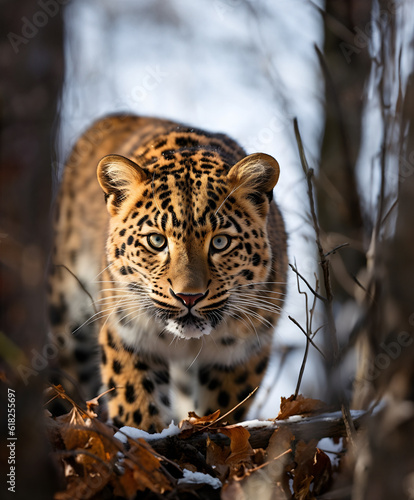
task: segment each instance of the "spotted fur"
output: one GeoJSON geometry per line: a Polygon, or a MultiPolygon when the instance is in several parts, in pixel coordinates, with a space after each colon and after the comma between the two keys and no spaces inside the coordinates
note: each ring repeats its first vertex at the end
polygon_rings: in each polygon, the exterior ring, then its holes
{"type": "MultiPolygon", "coordinates": [[[[241,147],[226,135],[210,133],[165,120],[124,115],[107,117],[95,123],[78,141],[66,165],[57,207],[50,308],[52,330],[60,351],[60,364],[88,397],[95,395],[101,385],[112,390],[107,397],[109,416],[117,425],[128,424],[152,431],[160,430],[174,418],[186,416],[183,407],[205,414],[218,408],[225,412],[243,400],[261,381],[266,369],[273,334],[283,301],[287,260],[284,223],[271,194],[280,174],[276,159],[261,153],[247,156],[241,147]]],[[[230,416],[229,420],[241,420],[249,406],[250,400],[230,416]]]]}

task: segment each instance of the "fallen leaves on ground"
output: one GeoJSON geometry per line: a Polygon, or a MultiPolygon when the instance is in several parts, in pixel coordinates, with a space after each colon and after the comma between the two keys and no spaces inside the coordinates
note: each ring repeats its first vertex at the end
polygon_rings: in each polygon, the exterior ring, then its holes
{"type": "Polygon", "coordinates": [[[89,405],[85,411],[68,398],[61,387],[55,387],[58,395],[72,402],[73,406],[69,413],[51,420],[49,427],[51,437],[61,464],[63,475],[66,480],[66,489],[55,494],[55,500],[84,499],[100,498],[96,495],[105,489],[122,498],[130,499],[135,498],[137,492],[148,490],[161,494],[173,488],[171,482],[161,463],[161,459],[155,452],[148,443],[141,439],[137,440],[128,440],[128,449],[118,440],[114,436],[114,430],[109,426],[99,421],[89,405]]]}
{"type": "MultiPolygon", "coordinates": [[[[254,449],[251,445],[249,431],[241,425],[226,425],[218,411],[202,418],[191,411],[188,418],[180,423],[181,433],[173,438],[166,438],[165,455],[161,454],[142,438],[134,439],[128,437],[127,442],[123,443],[114,437],[115,429],[99,420],[94,410],[99,403],[97,398],[87,404],[85,410],[80,407],[59,386],[54,388],[56,395],[71,402],[72,408],[68,414],[54,418],[48,414],[50,440],[63,477],[62,490],[55,494],[55,500],[117,498],[133,499],[138,498],[159,498],[165,494],[171,499],[178,499],[190,491],[196,491],[200,498],[220,498],[224,500],[262,498],[312,500],[329,486],[332,474],[331,464],[328,456],[317,447],[317,441],[298,441],[287,427],[276,428],[270,438],[266,447],[254,449]],[[185,483],[184,470],[201,473],[216,479],[212,480],[211,485],[185,483]],[[221,491],[217,489],[218,478],[222,485],[221,491]]],[[[284,399],[278,419],[296,414],[306,415],[326,409],[326,405],[319,401],[301,397],[284,399]]]]}

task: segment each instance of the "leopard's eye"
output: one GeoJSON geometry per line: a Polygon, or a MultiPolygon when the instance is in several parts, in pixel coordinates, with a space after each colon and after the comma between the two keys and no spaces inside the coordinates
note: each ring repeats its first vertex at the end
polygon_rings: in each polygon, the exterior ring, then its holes
{"type": "Polygon", "coordinates": [[[218,235],[214,237],[211,241],[211,246],[214,251],[223,251],[227,249],[230,245],[231,241],[231,237],[228,236],[223,234],[224,235],[218,235]]]}
{"type": "Polygon", "coordinates": [[[162,250],[166,247],[167,243],[167,239],[162,235],[158,233],[154,233],[147,236],[147,241],[150,247],[154,249],[155,250],[160,251],[162,250]]]}

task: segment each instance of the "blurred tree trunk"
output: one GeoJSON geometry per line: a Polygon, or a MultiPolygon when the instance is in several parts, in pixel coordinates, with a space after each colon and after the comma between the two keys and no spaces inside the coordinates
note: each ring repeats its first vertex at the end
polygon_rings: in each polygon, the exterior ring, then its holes
{"type": "Polygon", "coordinates": [[[321,154],[318,188],[318,207],[321,227],[329,238],[324,243],[325,251],[329,251],[337,245],[347,242],[350,246],[341,250],[339,255],[332,256],[335,299],[343,301],[354,287],[353,278],[364,264],[364,256],[362,252],[363,220],[355,175],[355,167],[360,148],[361,136],[364,86],[370,69],[369,38],[365,32],[370,24],[371,8],[371,1],[327,0],[324,16],[325,22],[325,40],[324,51],[320,58],[322,69],[325,79],[326,122],[321,154]]]}
{"type": "Polygon", "coordinates": [[[394,239],[383,246],[376,269],[376,299],[380,301],[381,307],[375,308],[376,317],[372,319],[372,329],[370,333],[372,347],[371,364],[376,367],[375,390],[376,398],[387,394],[387,405],[373,420],[360,439],[356,465],[356,471],[353,500],[387,500],[391,498],[402,500],[409,500],[413,498],[414,484],[414,451],[412,446],[414,435],[414,296],[413,288],[414,278],[414,234],[413,230],[414,168],[411,169],[411,175],[405,175],[404,166],[413,164],[414,138],[414,77],[412,73],[406,90],[402,115],[404,128],[408,132],[399,159],[399,165],[402,182],[400,182],[397,224],[394,239]]]}
{"type": "Polygon", "coordinates": [[[1,157],[0,188],[0,268],[1,272],[0,319],[0,344],[2,380],[0,384],[1,465],[1,498],[9,498],[5,476],[9,472],[7,440],[7,389],[15,389],[16,411],[16,498],[50,499],[56,483],[56,474],[48,456],[43,419],[42,395],[44,379],[42,373],[54,352],[46,346],[45,293],[44,281],[49,249],[49,219],[51,195],[53,141],[58,101],[63,78],[63,37],[62,4],[56,1],[33,2],[29,0],[6,0],[2,2],[0,53],[1,157]]]}
{"type": "MultiPolygon", "coordinates": [[[[403,55],[409,60],[413,58],[413,40],[403,40],[407,33],[405,24],[410,17],[410,7],[379,0],[371,14],[375,22],[376,45],[371,62],[367,38],[371,38],[370,4],[359,2],[366,20],[353,18],[353,31],[358,33],[359,39],[349,39],[343,47],[347,52],[349,68],[355,63],[354,74],[349,75],[342,63],[330,61],[331,47],[328,37],[324,61],[330,74],[335,76],[330,111],[329,84],[327,90],[327,120],[318,195],[321,224],[327,233],[335,232],[348,236],[363,247],[362,236],[372,237],[367,268],[367,293],[359,305],[363,313],[363,325],[359,332],[360,339],[364,345],[360,374],[363,393],[361,399],[363,407],[387,395],[383,409],[372,417],[367,417],[368,426],[358,434],[354,481],[352,492],[352,500],[365,500],[412,499],[414,488],[414,452],[412,444],[414,436],[414,242],[413,221],[414,189],[414,74],[411,74],[405,87],[407,65],[401,66],[401,50],[408,51],[403,55]],[[372,72],[373,96],[365,101],[368,107],[374,103],[379,106],[380,120],[375,130],[381,139],[379,150],[370,152],[377,175],[372,177],[373,186],[366,187],[376,195],[379,191],[375,227],[369,227],[368,218],[362,218],[355,181],[354,168],[360,145],[362,90],[368,71],[372,72]],[[390,206],[397,212],[395,230],[388,231],[385,222],[390,206]],[[394,185],[387,180],[398,177],[398,193],[394,193],[394,185]],[[374,178],[379,179],[379,186],[375,185],[374,178]],[[331,188],[333,196],[327,195],[331,188]]],[[[355,275],[363,267],[360,261],[349,256],[344,262],[347,273],[355,275]]],[[[342,6],[343,12],[353,13],[355,4],[349,2],[347,12],[344,2],[327,2],[328,14],[342,6]]],[[[348,292],[342,281],[344,275],[338,275],[337,291],[341,285],[348,292]]],[[[340,17],[337,9],[334,18],[340,17]]]]}
{"type": "MultiPolygon", "coordinates": [[[[325,83],[325,128],[321,151],[320,166],[316,183],[316,195],[322,247],[325,254],[342,245],[349,245],[329,255],[331,290],[325,290],[323,295],[336,299],[327,305],[324,333],[324,348],[326,356],[326,370],[327,392],[325,398],[333,403],[340,404],[345,402],[343,389],[337,375],[340,351],[344,343],[348,341],[349,331],[343,332],[334,322],[332,316],[340,311],[338,307],[355,294],[355,279],[361,269],[365,267],[364,236],[364,218],[362,212],[361,201],[357,186],[356,165],[360,149],[364,98],[364,89],[370,70],[369,37],[365,33],[371,17],[371,0],[363,2],[344,0],[327,0],[325,11],[323,12],[325,41],[322,54],[317,48],[321,69],[325,83]]],[[[319,282],[326,284],[327,276],[324,271],[319,282]]]]}

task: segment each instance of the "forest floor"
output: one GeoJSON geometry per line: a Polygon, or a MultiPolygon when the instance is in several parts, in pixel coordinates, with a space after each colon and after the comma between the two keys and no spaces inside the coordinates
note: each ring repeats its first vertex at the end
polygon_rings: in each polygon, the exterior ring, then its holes
{"type": "MultiPolygon", "coordinates": [[[[279,415],[275,419],[262,421],[256,420],[233,425],[226,425],[227,414],[220,417],[220,410],[202,418],[191,412],[188,418],[176,425],[172,424],[157,435],[129,427],[118,429],[99,420],[97,414],[98,399],[87,402],[84,410],[69,398],[60,386],[53,386],[54,396],[68,401],[73,408],[66,414],[58,417],[47,415],[49,438],[60,473],[60,491],[55,494],[55,500],[116,498],[123,499],[147,498],[190,499],[290,499],[308,500],[319,498],[343,477],[348,451],[347,426],[341,412],[334,411],[321,401],[300,396],[282,399],[279,415]],[[336,452],[323,451],[321,444],[327,442],[325,438],[336,444],[336,452]]],[[[362,412],[352,412],[352,423],[357,429],[363,416],[362,412]]]]}

